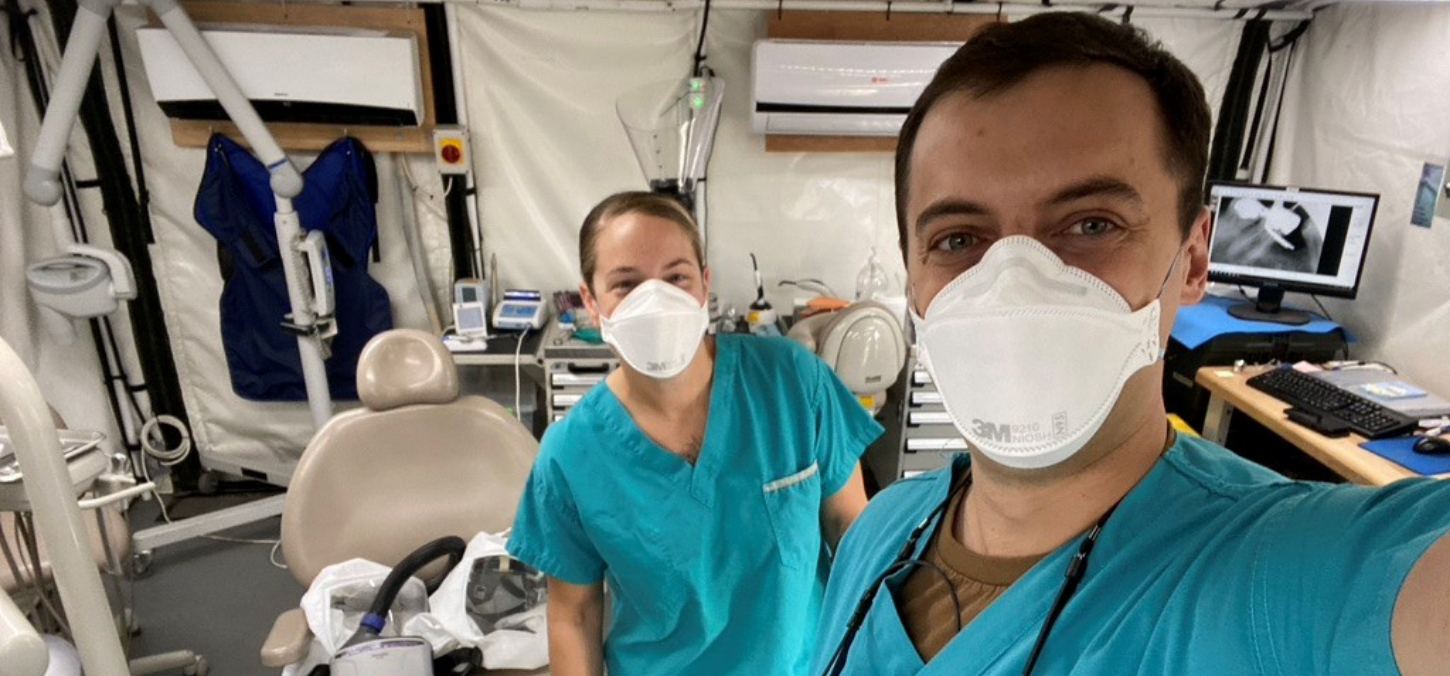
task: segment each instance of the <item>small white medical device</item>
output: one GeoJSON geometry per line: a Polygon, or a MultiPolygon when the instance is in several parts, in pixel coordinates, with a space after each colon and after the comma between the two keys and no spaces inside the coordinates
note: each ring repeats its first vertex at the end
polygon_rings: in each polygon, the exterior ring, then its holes
{"type": "Polygon", "coordinates": [[[454,282],[453,314],[455,333],[462,337],[486,337],[488,333],[488,295],[484,284],[480,279],[466,278],[454,282]]]}
{"type": "Polygon", "coordinates": [[[542,329],[548,318],[548,308],[540,292],[531,290],[506,290],[502,300],[493,311],[493,324],[496,329],[513,331],[534,330],[542,329]]]}
{"type": "Polygon", "coordinates": [[[128,260],[116,251],[71,244],[67,254],[50,258],[31,264],[26,271],[27,281],[36,303],[71,319],[83,319],[108,315],[119,309],[119,300],[132,300],[137,296],[134,275],[128,260]]]}

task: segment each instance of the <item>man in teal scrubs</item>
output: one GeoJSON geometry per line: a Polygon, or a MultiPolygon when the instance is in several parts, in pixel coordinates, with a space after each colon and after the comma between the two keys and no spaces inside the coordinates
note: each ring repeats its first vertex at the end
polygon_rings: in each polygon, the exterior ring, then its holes
{"type": "Polygon", "coordinates": [[[984,29],[942,66],[911,112],[900,136],[896,171],[898,224],[910,281],[919,348],[954,422],[973,449],[949,470],[901,481],[878,495],[842,541],[830,579],[813,671],[826,674],[1060,675],[1448,674],[1450,664],[1450,483],[1413,479],[1381,489],[1293,482],[1196,438],[1176,437],[1165,423],[1160,356],[1178,306],[1199,301],[1206,287],[1209,217],[1202,205],[1211,116],[1200,84],[1181,62],[1131,29],[1087,14],[1047,14],[984,29]]]}

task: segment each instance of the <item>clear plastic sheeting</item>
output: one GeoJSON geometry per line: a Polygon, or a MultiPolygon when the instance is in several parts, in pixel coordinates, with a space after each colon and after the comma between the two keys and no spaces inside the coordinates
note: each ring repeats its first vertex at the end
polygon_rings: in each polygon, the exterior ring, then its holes
{"type": "MultiPolygon", "coordinates": [[[[510,7],[459,7],[463,76],[474,136],[480,189],[478,199],[486,252],[497,255],[504,286],[570,290],[579,284],[577,233],[585,213],[602,198],[618,190],[646,188],[625,129],[613,113],[613,103],[627,93],[657,82],[680,82],[689,75],[700,13],[521,12],[510,7]]],[[[837,289],[853,289],[856,273],[876,246],[893,289],[901,291],[906,283],[896,237],[891,154],[885,153],[765,153],[764,138],[750,131],[751,47],[765,36],[767,11],[712,10],[705,46],[706,62],[727,86],[706,183],[714,289],[725,307],[744,308],[754,296],[749,254],[757,254],[772,305],[791,307],[791,288],[777,286],[782,279],[818,278],[837,289]]],[[[1207,20],[1178,19],[1134,21],[1185,59],[1204,81],[1211,102],[1217,107],[1232,65],[1242,23],[1207,20]]]]}
{"type": "MultiPolygon", "coordinates": [[[[1269,183],[1375,193],[1381,196],[1357,300],[1321,299],[1333,316],[1360,339],[1351,356],[1388,362],[1426,390],[1450,393],[1450,371],[1445,370],[1445,357],[1450,351],[1450,223],[1441,218],[1428,229],[1409,225],[1410,214],[1424,162],[1446,163],[1450,150],[1450,4],[1377,4],[1373,5],[1338,5],[1321,11],[1295,49],[1269,183]]],[[[1314,307],[1310,298],[1291,298],[1297,307],[1314,307]]]]}

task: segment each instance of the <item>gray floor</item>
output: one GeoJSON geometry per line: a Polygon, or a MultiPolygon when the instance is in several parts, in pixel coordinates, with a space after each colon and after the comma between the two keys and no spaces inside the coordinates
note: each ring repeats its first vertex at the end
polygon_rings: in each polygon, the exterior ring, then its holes
{"type": "MultiPolygon", "coordinates": [[[[211,666],[211,673],[220,676],[278,673],[260,666],[259,650],[277,614],[296,606],[304,590],[288,573],[269,563],[270,546],[231,543],[196,539],[156,550],[147,574],[134,582],[135,613],[143,632],[133,640],[132,657],[174,650],[190,650],[200,653],[211,666]]],[[[251,539],[275,539],[279,536],[280,519],[273,518],[224,532],[219,535],[251,539]]],[[[151,503],[138,503],[132,514],[133,528],[142,529],[155,523],[156,510],[151,503]]],[[[192,498],[184,512],[192,513],[206,509],[207,498],[192,498]]],[[[234,501],[215,497],[216,506],[224,506],[234,501]]]]}

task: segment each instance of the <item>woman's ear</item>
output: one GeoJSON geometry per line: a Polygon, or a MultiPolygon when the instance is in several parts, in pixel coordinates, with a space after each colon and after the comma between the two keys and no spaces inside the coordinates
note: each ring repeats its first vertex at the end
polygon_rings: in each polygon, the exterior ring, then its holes
{"type": "Polygon", "coordinates": [[[579,286],[579,293],[586,309],[596,327],[600,325],[600,316],[597,301],[594,297],[587,284],[581,283],[579,286]]]}

